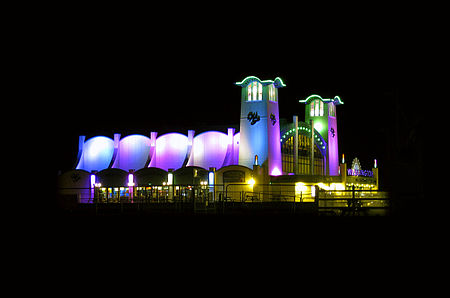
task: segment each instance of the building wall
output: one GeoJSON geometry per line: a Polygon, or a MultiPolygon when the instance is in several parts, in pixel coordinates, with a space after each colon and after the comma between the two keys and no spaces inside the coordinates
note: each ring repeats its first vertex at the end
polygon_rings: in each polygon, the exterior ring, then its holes
{"type": "Polygon", "coordinates": [[[233,138],[229,139],[227,134],[221,132],[215,131],[208,131],[194,137],[191,156],[187,166],[197,166],[205,169],[209,169],[211,167],[220,168],[223,164],[226,156],[229,143],[232,145],[233,138]]]}
{"type": "Polygon", "coordinates": [[[150,148],[150,138],[142,135],[130,135],[126,137],[121,139],[119,143],[119,148],[115,163],[114,162],[113,168],[118,168],[127,171],[131,169],[139,169],[144,168],[146,163],[149,158],[150,148]]]}
{"type": "Polygon", "coordinates": [[[328,159],[329,175],[334,176],[340,175],[339,174],[339,163],[338,140],[337,121],[336,117],[328,117],[328,153],[328,159]],[[334,134],[330,132],[332,128],[334,133],[334,134]]]}
{"type": "Polygon", "coordinates": [[[239,164],[250,168],[253,166],[256,154],[258,157],[258,164],[267,167],[269,175],[281,175],[282,171],[280,136],[278,101],[278,89],[274,87],[275,97],[274,101],[269,100],[269,91],[272,85],[262,86],[262,100],[253,101],[249,101],[247,97],[247,86],[244,85],[241,90],[241,104],[240,127],[239,160],[239,164]]]}
{"type": "Polygon", "coordinates": [[[90,139],[84,142],[80,159],[77,164],[76,169],[81,169],[90,172],[93,170],[99,171],[108,168],[112,159],[114,151],[114,141],[110,138],[103,136],[98,136],[90,139]]]}

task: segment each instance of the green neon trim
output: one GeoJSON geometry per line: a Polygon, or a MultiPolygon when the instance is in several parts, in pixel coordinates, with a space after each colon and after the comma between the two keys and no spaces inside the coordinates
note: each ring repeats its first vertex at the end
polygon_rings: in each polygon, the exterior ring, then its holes
{"type": "Polygon", "coordinates": [[[303,100],[299,100],[300,103],[302,103],[308,104],[312,101],[318,99],[326,103],[330,103],[331,102],[335,104],[336,105],[344,104],[344,103],[339,96],[336,96],[332,99],[323,99],[320,95],[314,94],[312,94],[305,99],[303,100]]]}
{"type": "MultiPolygon", "coordinates": [[[[321,133],[316,130],[314,130],[314,142],[323,155],[325,156],[326,152],[327,151],[325,151],[328,145],[327,143],[320,134],[321,133]]],[[[298,130],[297,133],[301,133],[304,135],[310,136],[311,129],[307,126],[309,125],[302,122],[299,122],[298,130]],[[305,131],[302,133],[301,130],[305,131]]],[[[295,129],[291,128],[293,129],[286,130],[283,135],[281,139],[280,140],[283,144],[286,140],[286,138],[290,138],[295,132],[295,129]]]]}
{"type": "Polygon", "coordinates": [[[259,77],[253,76],[248,76],[240,82],[236,82],[235,84],[242,87],[245,87],[250,83],[254,81],[258,81],[259,82],[264,86],[272,84],[277,88],[286,87],[286,86],[280,77],[275,78],[275,80],[265,80],[263,81],[258,78],[259,77]]]}

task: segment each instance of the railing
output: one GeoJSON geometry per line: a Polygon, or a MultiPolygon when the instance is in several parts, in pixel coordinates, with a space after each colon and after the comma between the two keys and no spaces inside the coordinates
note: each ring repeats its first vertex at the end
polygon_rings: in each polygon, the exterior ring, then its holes
{"type": "Polygon", "coordinates": [[[245,208],[252,210],[265,206],[267,212],[270,208],[286,210],[290,213],[298,213],[301,209],[310,210],[316,214],[345,215],[369,215],[373,214],[386,215],[389,209],[389,197],[387,192],[364,190],[319,190],[316,186],[316,192],[300,192],[295,190],[295,185],[289,184],[271,184],[250,186],[246,184],[229,184],[212,186],[198,185],[178,185],[143,187],[135,187],[131,192],[129,188],[111,187],[107,189],[118,189],[118,191],[105,192],[97,188],[92,189],[86,188],[57,189],[62,208],[76,209],[78,205],[86,208],[95,207],[95,212],[100,208],[119,206],[121,211],[124,212],[124,208],[141,210],[154,208],[160,210],[165,208],[179,212],[191,211],[196,212],[206,211],[216,213],[235,208],[245,208]]]}
{"type": "Polygon", "coordinates": [[[334,190],[330,191],[326,190],[320,190],[317,194],[319,211],[333,213],[339,215],[367,215],[371,214],[384,215],[388,212],[390,206],[389,201],[389,193],[375,190],[356,190],[334,190]]]}

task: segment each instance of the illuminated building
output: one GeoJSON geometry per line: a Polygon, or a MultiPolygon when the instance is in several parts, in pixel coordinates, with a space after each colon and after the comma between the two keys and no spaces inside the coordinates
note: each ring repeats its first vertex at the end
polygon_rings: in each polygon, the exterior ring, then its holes
{"type": "Polygon", "coordinates": [[[337,114],[337,106],[345,104],[339,96],[327,99],[317,95],[311,95],[299,102],[305,104],[305,121],[299,121],[297,116],[293,116],[293,123],[286,123],[279,120],[278,89],[286,87],[281,78],[262,80],[252,75],[234,84],[241,88],[240,132],[236,132],[234,128],[229,128],[225,131],[207,131],[196,135],[194,130],[188,130],[186,134],[175,132],[159,135],[150,131],[148,135],[130,135],[123,137],[115,133],[113,137],[99,136],[87,139],[80,135],[77,161],[74,169],[59,176],[59,184],[65,194],[70,194],[72,189],[80,189],[77,194],[80,202],[91,202],[94,197],[113,201],[122,197],[135,200],[143,196],[147,198],[172,200],[192,196],[202,196],[215,199],[242,200],[242,195],[259,200],[271,200],[276,197],[288,201],[303,201],[314,200],[318,190],[336,191],[354,189],[378,190],[378,171],[376,159],[372,170],[363,170],[356,161],[349,170],[343,158],[339,161],[337,114]]]}

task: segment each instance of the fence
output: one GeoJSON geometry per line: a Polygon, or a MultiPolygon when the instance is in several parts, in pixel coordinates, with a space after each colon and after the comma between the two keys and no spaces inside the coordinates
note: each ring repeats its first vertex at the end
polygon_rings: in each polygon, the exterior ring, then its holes
{"type": "Polygon", "coordinates": [[[297,191],[294,184],[267,184],[261,185],[233,184],[221,185],[163,185],[139,187],[101,187],[92,189],[86,188],[59,189],[58,193],[62,208],[75,209],[82,204],[86,209],[90,205],[96,208],[102,208],[114,206],[120,206],[121,212],[126,208],[130,209],[147,210],[153,209],[158,210],[166,209],[178,212],[203,212],[222,213],[227,211],[232,212],[233,208],[253,210],[263,209],[267,212],[281,210],[291,213],[297,213],[303,210],[308,210],[316,214],[341,215],[386,215],[389,209],[389,200],[388,193],[384,192],[367,190],[321,190],[317,187],[311,187],[309,191],[297,191]]]}
{"type": "Polygon", "coordinates": [[[320,211],[324,212],[333,213],[339,215],[386,215],[390,207],[389,200],[389,196],[387,192],[372,190],[357,190],[354,189],[350,190],[335,190],[331,191],[323,190],[318,191],[317,195],[318,207],[320,211]]]}

